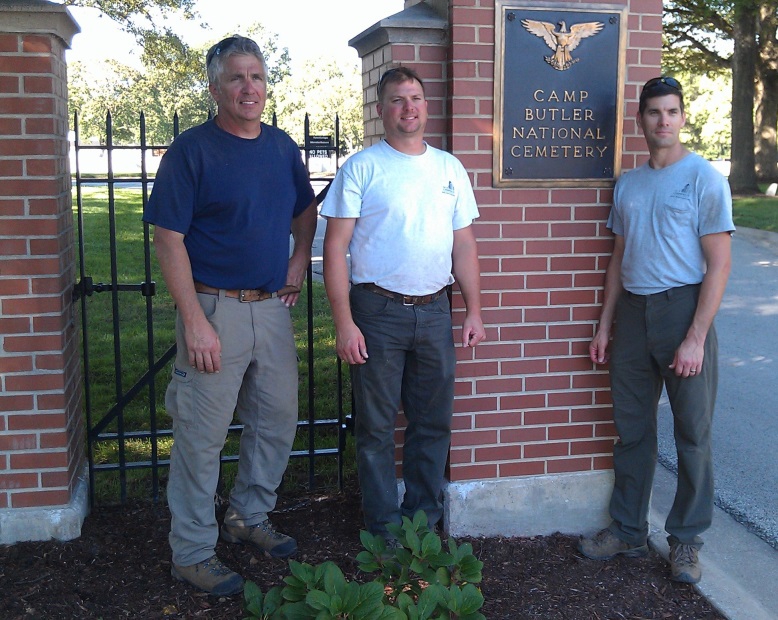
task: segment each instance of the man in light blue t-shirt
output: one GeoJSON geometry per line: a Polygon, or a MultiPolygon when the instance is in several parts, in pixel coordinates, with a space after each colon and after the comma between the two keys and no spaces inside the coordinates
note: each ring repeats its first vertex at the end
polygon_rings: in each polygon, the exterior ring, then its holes
{"type": "Polygon", "coordinates": [[[650,157],[646,164],[621,176],[616,185],[613,206],[608,224],[615,236],[614,250],[606,272],[604,299],[598,328],[589,348],[592,361],[601,365],[609,360],[614,419],[619,437],[613,452],[615,482],[610,504],[611,524],[592,537],[580,540],[579,549],[588,558],[604,560],[620,555],[636,558],[647,554],[648,512],[657,452],[657,407],[662,388],[666,389],[674,417],[679,474],[675,500],[665,525],[670,546],[671,579],[694,584],[702,578],[697,554],[703,542],[699,535],[711,525],[713,502],[711,428],[718,381],[717,341],[713,322],[725,290],[731,263],[730,236],[734,229],[730,191],[725,179],[706,161],[680,144],[679,133],[685,122],[682,86],[672,77],[660,77],[647,81],[641,92],[637,122],[646,139],[650,157]]]}
{"type": "Polygon", "coordinates": [[[431,527],[442,518],[442,487],[449,448],[454,389],[455,357],[447,286],[457,280],[466,309],[460,340],[464,346],[475,347],[485,336],[481,315],[479,262],[472,220],[479,216],[469,177],[456,157],[427,145],[423,137],[428,113],[423,84],[417,73],[403,66],[386,71],[379,81],[377,111],[383,122],[386,139],[352,156],[339,171],[321,208],[328,222],[324,245],[324,278],[336,328],[338,357],[350,364],[355,405],[355,430],[358,468],[366,527],[371,533],[387,535],[386,525],[424,509],[431,527]],[[395,422],[401,403],[407,420],[403,453],[404,499],[399,506],[395,466],[395,422]],[[351,257],[351,276],[346,259],[347,251],[351,257]]]}

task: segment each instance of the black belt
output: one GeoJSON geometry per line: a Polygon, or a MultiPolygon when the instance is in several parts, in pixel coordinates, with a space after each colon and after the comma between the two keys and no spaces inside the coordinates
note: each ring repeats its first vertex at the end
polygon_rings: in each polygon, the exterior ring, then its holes
{"type": "Polygon", "coordinates": [[[678,294],[687,289],[692,290],[700,287],[702,284],[691,284],[689,285],[684,285],[679,287],[675,287],[651,294],[640,294],[634,293],[625,289],[625,293],[631,298],[646,301],[650,299],[661,297],[670,298],[678,294]]]}
{"type": "Polygon", "coordinates": [[[385,289],[373,283],[362,283],[355,285],[366,290],[391,299],[399,303],[406,305],[425,305],[435,301],[446,291],[445,287],[434,293],[423,295],[406,295],[385,289]]]}

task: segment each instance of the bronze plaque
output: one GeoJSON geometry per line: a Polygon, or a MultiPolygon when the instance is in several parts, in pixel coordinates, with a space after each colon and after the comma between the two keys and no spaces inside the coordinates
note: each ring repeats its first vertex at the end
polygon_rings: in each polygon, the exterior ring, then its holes
{"type": "Polygon", "coordinates": [[[612,184],[620,169],[626,29],[626,6],[561,3],[526,3],[496,0],[495,140],[493,163],[494,186],[498,187],[543,186],[607,186],[612,184]]]}

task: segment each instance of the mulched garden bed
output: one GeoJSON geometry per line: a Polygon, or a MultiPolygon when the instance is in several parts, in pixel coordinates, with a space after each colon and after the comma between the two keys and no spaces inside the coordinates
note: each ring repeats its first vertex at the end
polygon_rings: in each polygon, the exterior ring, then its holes
{"type": "MultiPolygon", "coordinates": [[[[9,620],[28,618],[66,619],[81,618],[200,618],[237,619],[243,617],[243,597],[213,598],[175,581],[170,575],[170,555],[167,539],[170,518],[166,506],[133,502],[124,506],[97,507],[85,521],[80,539],[68,542],[36,542],[0,547],[0,619],[9,620]]],[[[477,557],[484,562],[482,591],[486,600],[482,611],[489,620],[555,619],[667,619],[724,620],[723,616],[689,585],[669,581],[667,563],[653,551],[646,559],[620,558],[610,562],[589,561],[577,552],[575,536],[557,535],[528,538],[468,538],[477,557]]],[[[359,533],[362,526],[358,491],[282,498],[272,519],[277,528],[297,538],[300,549],[297,560],[315,565],[329,559],[337,563],[350,579],[370,579],[358,571],[354,558],[360,550],[359,533]]],[[[217,552],[224,562],[267,591],[289,574],[287,561],[265,557],[245,547],[219,542],[217,552]]]]}

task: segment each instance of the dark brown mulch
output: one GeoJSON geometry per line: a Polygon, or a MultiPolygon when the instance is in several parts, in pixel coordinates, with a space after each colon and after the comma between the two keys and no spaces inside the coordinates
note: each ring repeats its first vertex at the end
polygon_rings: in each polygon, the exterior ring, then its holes
{"type": "MultiPolygon", "coordinates": [[[[86,519],[80,539],[64,543],[52,542],[23,543],[0,548],[0,618],[7,620],[26,618],[68,619],[77,618],[242,618],[242,596],[220,599],[202,594],[171,579],[168,543],[169,512],[163,505],[133,504],[98,508],[86,519]]],[[[469,539],[477,556],[484,562],[482,590],[486,601],[482,611],[489,620],[506,619],[724,619],[692,586],[670,582],[665,561],[653,552],[645,559],[620,559],[606,563],[587,560],[575,551],[576,538],[558,534],[546,537],[469,539]]],[[[314,564],[333,559],[351,579],[358,574],[354,558],[361,549],[358,533],[362,526],[357,492],[281,499],[273,520],[277,527],[297,538],[300,546],[299,560],[314,564]]],[[[219,542],[217,551],[224,562],[267,590],[288,575],[287,562],[252,553],[248,548],[219,542]]]]}

